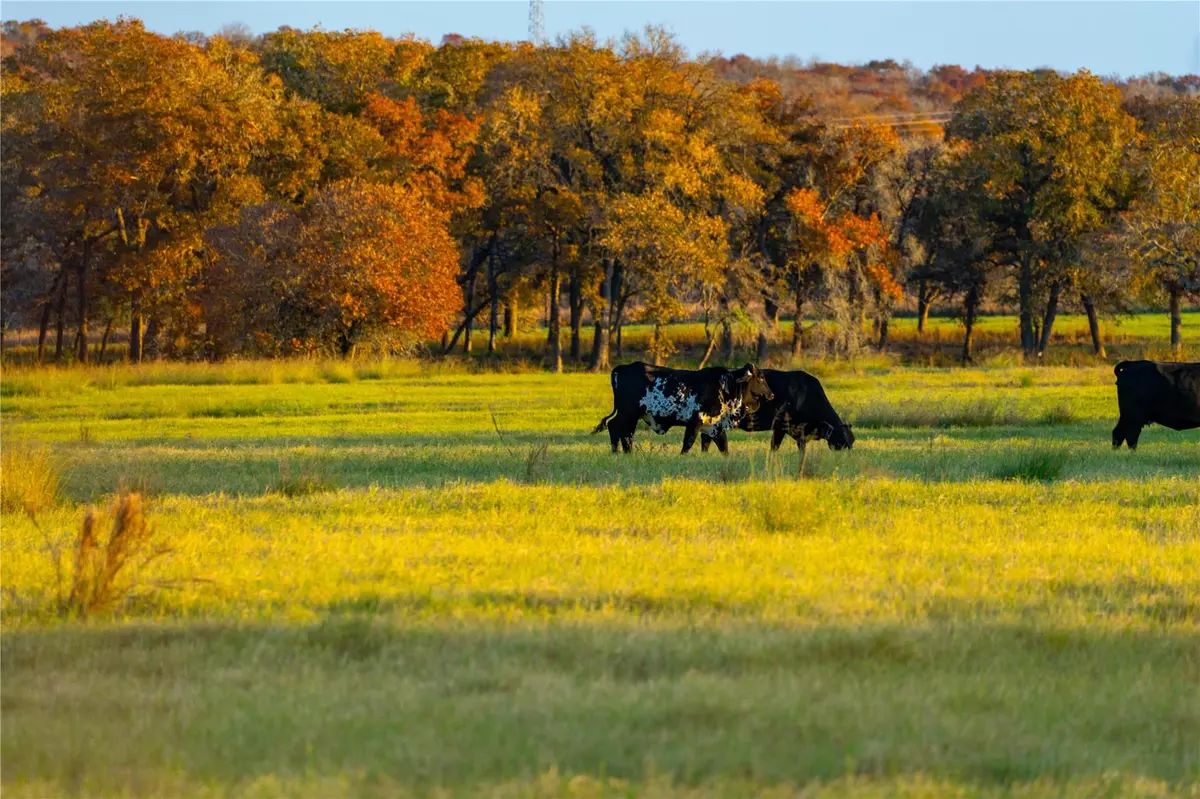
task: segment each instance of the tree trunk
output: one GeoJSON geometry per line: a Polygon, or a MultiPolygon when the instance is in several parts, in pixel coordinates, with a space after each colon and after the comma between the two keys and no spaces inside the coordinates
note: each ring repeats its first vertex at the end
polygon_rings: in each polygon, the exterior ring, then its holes
{"type": "Polygon", "coordinates": [[[879,329],[879,340],[878,347],[880,351],[885,351],[888,345],[889,331],[889,315],[886,313],[882,313],[878,321],[879,329]]]}
{"type": "Polygon", "coordinates": [[[927,280],[921,279],[918,284],[918,312],[917,331],[918,335],[923,335],[925,331],[930,305],[927,280]]]}
{"type": "Polygon", "coordinates": [[[39,326],[38,343],[37,348],[36,361],[38,365],[42,365],[44,358],[45,344],[51,316],[53,309],[53,303],[52,298],[54,294],[58,289],[60,280],[64,279],[61,268],[59,272],[56,276],[46,300],[39,326]]]}
{"type": "Polygon", "coordinates": [[[624,357],[623,340],[623,315],[627,298],[623,295],[623,266],[620,260],[615,260],[611,295],[614,299],[614,311],[613,322],[610,326],[610,336],[615,331],[617,358],[624,357]]]}
{"type": "Polygon", "coordinates": [[[1092,297],[1086,294],[1081,296],[1081,300],[1087,316],[1094,354],[1100,357],[1106,357],[1105,349],[1102,343],[1100,327],[1097,312],[1092,297]]]}
{"type": "Polygon", "coordinates": [[[1181,328],[1181,291],[1178,285],[1173,285],[1169,291],[1170,335],[1170,340],[1171,348],[1174,353],[1178,353],[1182,347],[1181,328]]]}
{"type": "MultiPolygon", "coordinates": [[[[477,276],[478,272],[477,268],[473,268],[470,273],[465,289],[465,306],[468,310],[473,307],[475,303],[476,288],[477,276]]],[[[472,353],[472,335],[474,323],[474,315],[468,315],[465,320],[465,324],[463,336],[463,353],[472,353]]]]}
{"type": "Polygon", "coordinates": [[[557,267],[552,270],[549,281],[548,302],[549,309],[548,330],[548,345],[547,364],[549,369],[555,373],[561,373],[563,370],[560,329],[560,296],[561,278],[557,267]]]}
{"type": "Polygon", "coordinates": [[[728,321],[722,322],[721,331],[722,357],[726,364],[732,363],[733,358],[734,344],[732,330],[728,321]]]}
{"type": "Polygon", "coordinates": [[[1047,305],[1041,328],[1041,333],[1037,355],[1040,360],[1048,347],[1057,310],[1061,289],[1061,285],[1058,281],[1054,281],[1051,286],[1048,298],[1047,305]]]}
{"type": "Polygon", "coordinates": [[[85,241],[78,271],[78,319],[77,342],[77,359],[79,363],[86,364],[88,360],[88,313],[87,274],[89,265],[91,246],[90,241],[85,241]]]}
{"type": "Polygon", "coordinates": [[[444,345],[441,354],[446,355],[454,348],[470,321],[474,319],[486,306],[486,301],[472,309],[471,308],[465,309],[463,321],[459,323],[456,329],[449,339],[444,345]]]}
{"type": "Polygon", "coordinates": [[[131,322],[128,360],[133,364],[140,363],[142,359],[143,321],[141,306],[141,298],[136,290],[131,296],[131,322]]]}
{"type": "Polygon", "coordinates": [[[1020,261],[1018,293],[1019,297],[1019,320],[1022,351],[1026,358],[1030,358],[1034,356],[1037,341],[1034,326],[1032,302],[1033,279],[1032,266],[1032,256],[1027,253],[1022,253],[1020,261]]]}
{"type": "Polygon", "coordinates": [[[583,300],[581,280],[579,269],[576,265],[571,269],[569,279],[569,322],[571,330],[570,357],[573,361],[579,361],[581,350],[581,330],[583,314],[583,300]]]}
{"type": "Polygon", "coordinates": [[[505,304],[504,317],[504,334],[506,338],[510,339],[516,336],[518,329],[518,298],[516,295],[516,288],[512,287],[509,291],[505,304]]]}
{"type": "Polygon", "coordinates": [[[488,356],[496,355],[496,338],[498,329],[499,313],[499,294],[497,286],[496,262],[496,237],[494,233],[489,243],[488,264],[487,278],[490,301],[489,330],[487,349],[488,356]]]}
{"type": "Polygon", "coordinates": [[[97,356],[97,362],[102,363],[111,334],[115,320],[115,314],[108,318],[100,344],[97,356]]]}
{"type": "Polygon", "coordinates": [[[612,261],[605,261],[605,278],[601,285],[601,293],[602,305],[595,309],[594,329],[592,354],[589,369],[595,373],[609,368],[610,331],[613,314],[612,291],[614,267],[612,261]]]}
{"type": "Polygon", "coordinates": [[[791,345],[791,356],[793,360],[799,359],[802,354],[802,329],[803,315],[804,285],[803,278],[798,275],[795,296],[795,320],[791,345]]]}
{"type": "Polygon", "coordinates": [[[654,355],[654,366],[662,366],[664,365],[659,344],[662,334],[662,326],[660,322],[656,320],[653,329],[651,349],[654,355]]]}
{"type": "Polygon", "coordinates": [[[708,344],[705,352],[697,368],[698,369],[703,369],[705,368],[712,353],[715,347],[716,341],[716,337],[714,336],[709,338],[708,344]]]}
{"type": "Polygon", "coordinates": [[[768,328],[772,333],[778,328],[778,316],[779,310],[777,305],[769,299],[764,299],[764,311],[766,318],[767,329],[760,328],[758,332],[756,352],[756,360],[760,362],[765,361],[769,354],[769,338],[767,334],[768,328]]]}
{"type": "Polygon", "coordinates": [[[65,317],[66,301],[69,279],[69,273],[64,271],[56,306],[56,334],[55,361],[61,361],[63,354],[63,348],[65,317]]]}
{"type": "Polygon", "coordinates": [[[143,340],[143,358],[147,358],[153,360],[157,357],[159,350],[158,334],[159,326],[158,317],[151,315],[148,320],[143,340]]]}
{"type": "Polygon", "coordinates": [[[964,316],[965,330],[962,354],[962,361],[964,365],[969,364],[972,360],[973,329],[976,319],[976,315],[979,303],[980,293],[977,288],[972,288],[967,293],[964,299],[964,316]]]}
{"type": "Polygon", "coordinates": [[[52,304],[48,301],[44,306],[39,328],[38,341],[36,355],[36,362],[39,366],[43,363],[45,347],[45,342],[49,326],[49,323],[52,310],[52,304]]]}

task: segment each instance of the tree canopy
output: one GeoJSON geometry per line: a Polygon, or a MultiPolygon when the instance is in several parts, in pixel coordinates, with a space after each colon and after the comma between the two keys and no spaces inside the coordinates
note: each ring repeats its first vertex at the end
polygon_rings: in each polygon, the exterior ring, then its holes
{"type": "Polygon", "coordinates": [[[125,18],[56,30],[38,21],[5,23],[3,44],[2,327],[38,330],[38,359],[53,333],[56,357],[86,360],[105,346],[115,325],[129,330],[129,357],[199,357],[473,346],[473,329],[486,327],[489,351],[539,308],[548,323],[546,361],[553,370],[585,359],[584,321],[593,327],[589,365],[604,369],[630,321],[653,323],[652,356],[665,361],[674,351],[667,322],[700,316],[707,326],[709,355],[718,341],[755,335],[763,358],[781,311],[795,317],[791,356],[810,345],[848,355],[866,345],[866,319],[873,319],[875,346],[886,347],[890,314],[915,300],[923,319],[933,301],[958,301],[967,325],[985,303],[1016,304],[1026,356],[1045,351],[1058,308],[1079,303],[1093,316],[1164,298],[1173,310],[1199,292],[1200,78],[1155,76],[1119,84],[1081,73],[989,71],[942,65],[925,72],[884,58],[859,67],[688,55],[668,33],[653,28],[612,43],[578,32],[548,46],[447,37],[439,44],[367,31],[282,28],[259,37],[236,29],[212,36],[160,36],[125,18]],[[565,355],[559,345],[564,310],[571,342],[565,355]]]}

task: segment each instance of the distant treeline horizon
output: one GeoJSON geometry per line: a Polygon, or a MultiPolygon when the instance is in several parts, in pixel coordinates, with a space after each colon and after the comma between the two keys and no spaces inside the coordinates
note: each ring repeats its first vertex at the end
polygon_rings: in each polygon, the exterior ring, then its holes
{"type": "Polygon", "coordinates": [[[439,44],[363,31],[280,29],[259,36],[233,25],[216,35],[151,33],[135,18],[53,30],[38,20],[4,23],[0,331],[36,331],[36,361],[94,360],[121,329],[129,360],[470,349],[492,352],[530,316],[547,318],[545,365],[561,371],[564,358],[606,370],[623,327],[635,320],[653,325],[648,354],[665,363],[675,350],[668,325],[679,319],[703,319],[709,350],[755,336],[760,360],[781,344],[793,358],[813,346],[841,357],[889,346],[889,320],[899,311],[916,313],[920,329],[933,304],[952,309],[964,321],[961,358],[971,360],[975,322],[984,309],[1013,308],[1019,319],[1018,349],[1029,359],[1045,353],[1059,312],[1086,313],[1095,351],[1101,351],[1100,319],[1138,307],[1162,308],[1171,315],[1170,346],[1180,349],[1182,307],[1200,297],[1200,76],[1158,74],[1118,81],[1082,72],[983,70],[940,65],[925,71],[886,58],[855,66],[781,59],[691,57],[661,28],[603,43],[581,31],[552,44],[500,43],[448,35],[439,44]],[[775,332],[781,318],[816,319],[781,343],[775,332]]]}

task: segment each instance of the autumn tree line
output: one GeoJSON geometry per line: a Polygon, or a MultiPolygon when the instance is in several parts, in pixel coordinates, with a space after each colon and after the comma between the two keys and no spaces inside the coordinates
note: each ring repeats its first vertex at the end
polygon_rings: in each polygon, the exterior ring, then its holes
{"type": "Polygon", "coordinates": [[[1089,317],[1095,350],[1102,351],[1098,319],[1146,303],[1170,309],[1172,346],[1179,347],[1181,306],[1200,295],[1200,79],[1160,76],[1120,83],[1092,75],[936,68],[926,73],[887,60],[855,68],[736,58],[691,58],[661,29],[602,43],[584,31],[544,45],[446,38],[440,45],[368,31],[280,30],[257,37],[235,28],[215,36],[154,34],[133,18],[54,30],[37,21],[5,23],[2,92],[2,330],[36,331],[37,361],[101,359],[119,330],[130,360],[461,349],[492,353],[534,307],[548,319],[546,354],[549,369],[570,361],[605,370],[631,320],[653,324],[650,355],[663,362],[675,351],[668,323],[688,317],[705,321],[707,358],[741,340],[766,359],[782,319],[795,319],[784,356],[812,349],[849,356],[868,346],[888,348],[889,320],[901,307],[915,310],[921,330],[932,306],[954,309],[964,322],[963,360],[970,360],[975,320],[989,306],[1016,307],[1023,355],[1035,359],[1047,349],[1058,312],[1079,309],[1089,317]]]}

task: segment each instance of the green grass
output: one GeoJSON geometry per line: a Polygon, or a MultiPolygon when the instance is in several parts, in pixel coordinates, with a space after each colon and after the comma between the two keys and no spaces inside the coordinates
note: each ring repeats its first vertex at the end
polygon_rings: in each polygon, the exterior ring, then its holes
{"type": "Polygon", "coordinates": [[[660,438],[642,429],[632,456],[611,456],[606,437],[586,435],[612,403],[606,375],[483,374],[400,362],[379,364],[237,364],[5,373],[3,447],[44,446],[62,470],[61,502],[39,513],[38,524],[52,536],[76,530],[85,504],[107,502],[120,483],[149,491],[149,517],[175,552],[157,568],[177,588],[145,594],[110,618],[63,622],[50,609],[53,576],[42,536],[22,511],[2,515],[2,786],[8,796],[387,796],[436,793],[503,796],[728,795],[808,789],[815,795],[1165,795],[1194,793],[1200,777],[1200,433],[1147,428],[1137,453],[1110,450],[1116,400],[1111,367],[947,370],[829,363],[819,368],[830,398],[859,434],[851,453],[813,445],[801,480],[794,445],[769,458],[765,435],[732,434],[731,455],[678,453],[680,431],[660,438]]]}

